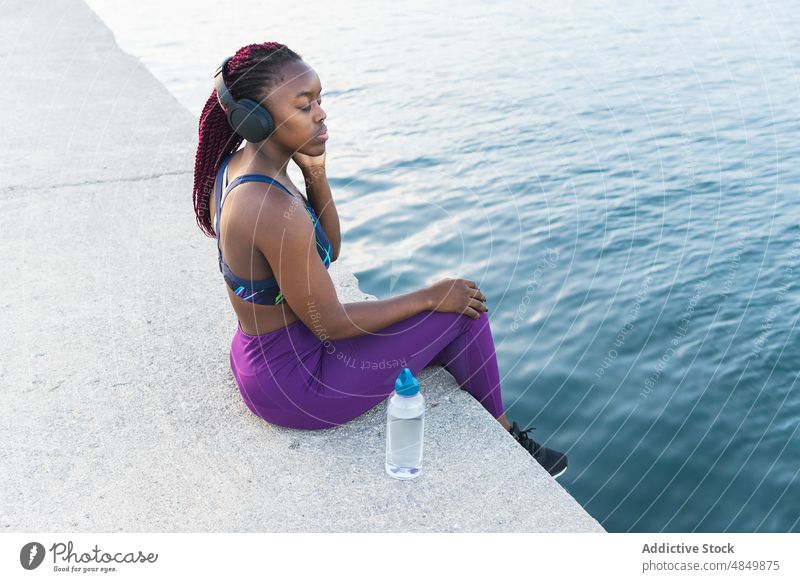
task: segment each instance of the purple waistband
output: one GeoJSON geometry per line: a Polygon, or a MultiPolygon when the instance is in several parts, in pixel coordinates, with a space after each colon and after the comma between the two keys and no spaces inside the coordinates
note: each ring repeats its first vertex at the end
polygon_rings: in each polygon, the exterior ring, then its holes
{"type": "Polygon", "coordinates": [[[256,335],[250,335],[243,331],[240,323],[237,318],[237,329],[239,334],[244,337],[248,339],[262,339],[267,338],[274,335],[278,335],[289,330],[291,328],[299,324],[303,324],[302,320],[298,319],[295,321],[285,326],[272,331],[268,332],[264,334],[256,335]]]}

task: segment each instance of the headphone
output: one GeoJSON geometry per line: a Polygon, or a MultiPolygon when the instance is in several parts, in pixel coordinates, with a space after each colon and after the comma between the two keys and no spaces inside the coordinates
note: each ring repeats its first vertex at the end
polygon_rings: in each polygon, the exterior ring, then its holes
{"type": "Polygon", "coordinates": [[[274,131],[275,125],[272,117],[265,107],[250,99],[236,100],[229,91],[223,77],[224,66],[234,57],[227,57],[216,70],[214,77],[215,88],[218,101],[226,114],[228,122],[234,131],[249,142],[258,142],[264,140],[274,131]]]}

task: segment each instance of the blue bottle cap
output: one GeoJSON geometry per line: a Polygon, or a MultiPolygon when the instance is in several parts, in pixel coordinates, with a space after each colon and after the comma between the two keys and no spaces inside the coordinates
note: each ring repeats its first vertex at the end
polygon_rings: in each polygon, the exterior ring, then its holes
{"type": "Polygon", "coordinates": [[[404,396],[415,396],[419,391],[419,381],[415,378],[410,369],[406,367],[400,373],[395,383],[395,390],[397,394],[404,396]]]}

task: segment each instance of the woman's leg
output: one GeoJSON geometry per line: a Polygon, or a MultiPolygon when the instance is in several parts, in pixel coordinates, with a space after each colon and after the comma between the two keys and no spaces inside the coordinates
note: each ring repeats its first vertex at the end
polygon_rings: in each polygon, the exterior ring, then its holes
{"type": "Polygon", "coordinates": [[[375,332],[356,337],[324,342],[321,360],[311,377],[312,391],[317,398],[304,398],[305,413],[315,420],[308,422],[322,428],[346,423],[374,407],[393,393],[395,380],[403,368],[407,367],[416,375],[425,367],[431,364],[443,365],[454,377],[461,387],[471,394],[497,419],[504,418],[499,373],[493,339],[487,314],[482,312],[477,320],[461,314],[426,311],[375,332]]]}
{"type": "Polygon", "coordinates": [[[488,316],[483,311],[477,321],[464,315],[459,318],[465,321],[465,332],[457,337],[443,348],[428,364],[443,365],[453,376],[462,388],[472,395],[496,418],[505,417],[501,394],[500,379],[493,337],[490,328],[488,316]]]}

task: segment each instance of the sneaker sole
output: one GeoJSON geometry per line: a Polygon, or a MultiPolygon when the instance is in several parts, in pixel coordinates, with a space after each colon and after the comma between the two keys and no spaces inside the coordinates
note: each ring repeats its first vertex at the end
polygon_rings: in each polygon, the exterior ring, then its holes
{"type": "Polygon", "coordinates": [[[552,478],[555,479],[564,473],[567,469],[567,467],[566,467],[563,469],[558,473],[554,475],[552,475],[552,478]]]}

